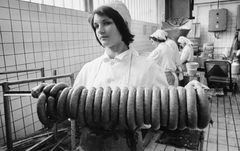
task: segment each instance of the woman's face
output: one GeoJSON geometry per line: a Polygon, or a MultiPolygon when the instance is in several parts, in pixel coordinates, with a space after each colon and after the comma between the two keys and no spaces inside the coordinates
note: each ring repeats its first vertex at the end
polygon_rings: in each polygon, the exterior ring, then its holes
{"type": "Polygon", "coordinates": [[[184,43],[179,43],[180,50],[181,49],[183,49],[184,48],[186,44],[184,43]]]}
{"type": "Polygon", "coordinates": [[[101,16],[97,14],[94,15],[94,20],[93,22],[96,33],[97,36],[99,40],[104,47],[111,47],[123,42],[122,39],[122,37],[115,24],[113,20],[110,18],[106,16],[101,16]]]}
{"type": "Polygon", "coordinates": [[[159,42],[155,41],[152,39],[151,40],[152,45],[156,48],[159,44],[159,42]]]}

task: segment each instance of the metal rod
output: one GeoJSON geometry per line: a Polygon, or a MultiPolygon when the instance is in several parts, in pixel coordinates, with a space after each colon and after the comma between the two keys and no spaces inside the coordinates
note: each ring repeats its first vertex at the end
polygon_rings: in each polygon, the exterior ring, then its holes
{"type": "Polygon", "coordinates": [[[34,151],[35,150],[42,145],[47,141],[53,137],[53,135],[51,135],[47,137],[38,143],[31,147],[26,150],[27,151],[34,151]]]}
{"type": "Polygon", "coordinates": [[[54,76],[45,77],[39,78],[35,78],[22,80],[10,81],[0,83],[0,85],[6,84],[11,85],[26,83],[41,81],[46,80],[51,80],[57,78],[63,78],[70,77],[70,79],[73,75],[73,73],[69,73],[71,74],[65,74],[54,76]]]}
{"type": "Polygon", "coordinates": [[[29,93],[25,93],[13,94],[9,93],[11,94],[4,94],[4,97],[17,96],[31,96],[31,92],[29,95],[29,93]]]}
{"type": "MultiPolygon", "coordinates": [[[[12,150],[13,146],[12,139],[11,121],[10,110],[10,100],[8,96],[4,96],[4,105],[5,121],[6,130],[7,146],[8,150],[12,150]]],[[[5,82],[2,86],[3,90],[3,94],[7,91],[9,90],[8,84],[6,83],[5,82]]]]}
{"type": "Polygon", "coordinates": [[[28,72],[36,71],[41,70],[41,72],[45,69],[43,68],[39,68],[35,69],[30,69],[22,70],[8,71],[0,72],[0,74],[11,74],[15,73],[28,72]]]}

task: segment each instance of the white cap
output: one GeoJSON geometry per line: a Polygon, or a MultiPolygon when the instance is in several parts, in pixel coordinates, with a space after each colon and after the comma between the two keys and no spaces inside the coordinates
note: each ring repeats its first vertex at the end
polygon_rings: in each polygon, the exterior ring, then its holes
{"type": "Polygon", "coordinates": [[[184,44],[184,43],[188,45],[193,45],[193,42],[185,37],[184,36],[180,36],[178,40],[178,42],[184,44]]]}
{"type": "Polygon", "coordinates": [[[159,29],[156,31],[151,35],[150,36],[150,37],[154,37],[158,39],[159,40],[166,40],[166,38],[168,35],[168,33],[163,30],[159,29]]]}
{"type": "Polygon", "coordinates": [[[130,30],[131,24],[131,16],[129,11],[125,4],[123,2],[116,0],[117,1],[112,1],[104,4],[101,6],[106,6],[110,7],[119,13],[124,20],[127,24],[127,25],[130,30]]]}

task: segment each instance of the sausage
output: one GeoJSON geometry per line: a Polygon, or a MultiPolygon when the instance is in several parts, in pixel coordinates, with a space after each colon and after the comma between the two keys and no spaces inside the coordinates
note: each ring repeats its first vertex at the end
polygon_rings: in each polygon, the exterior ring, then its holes
{"type": "Polygon", "coordinates": [[[93,106],[95,94],[96,89],[93,87],[91,87],[88,92],[86,100],[85,112],[85,116],[87,124],[91,127],[93,123],[93,106]]]}
{"type": "Polygon", "coordinates": [[[121,88],[120,98],[119,113],[119,123],[123,129],[126,129],[127,127],[127,116],[126,118],[127,114],[126,116],[127,109],[127,105],[128,93],[128,88],[126,87],[122,87],[124,88],[121,88]]]}
{"type": "Polygon", "coordinates": [[[101,115],[101,119],[103,123],[105,123],[110,121],[110,108],[111,92],[111,88],[108,86],[104,88],[102,102],[101,115]]]}
{"type": "Polygon", "coordinates": [[[118,121],[119,111],[120,95],[120,91],[121,91],[119,87],[115,87],[112,92],[111,101],[111,115],[110,113],[111,117],[111,121],[113,122],[117,122],[118,121]]]}
{"type": "Polygon", "coordinates": [[[160,98],[161,96],[160,103],[160,110],[161,120],[161,124],[162,126],[166,126],[168,125],[168,121],[169,117],[168,119],[169,114],[168,116],[169,112],[169,95],[168,88],[166,87],[160,87],[160,98]]]}
{"type": "Polygon", "coordinates": [[[127,123],[130,130],[135,130],[136,126],[135,119],[135,112],[136,108],[135,110],[136,93],[136,88],[134,87],[130,87],[129,90],[127,102],[127,123]]]}
{"type": "Polygon", "coordinates": [[[152,107],[151,121],[152,129],[157,130],[160,128],[160,89],[158,87],[154,86],[152,90],[152,104],[151,109],[152,107]]]}
{"type": "Polygon", "coordinates": [[[136,107],[135,105],[136,110],[135,115],[136,113],[136,124],[138,128],[141,128],[144,124],[144,106],[143,108],[144,102],[143,104],[144,98],[144,91],[143,87],[137,87],[136,94],[136,105],[135,103],[136,107]]]}
{"type": "Polygon", "coordinates": [[[33,98],[38,98],[38,97],[43,90],[43,88],[47,85],[49,84],[46,83],[41,83],[35,87],[31,89],[31,94],[33,98]]]}
{"type": "Polygon", "coordinates": [[[178,129],[182,130],[186,127],[187,119],[186,114],[187,116],[186,101],[186,89],[183,87],[179,86],[177,87],[179,102],[179,110],[178,129]]]}
{"type": "Polygon", "coordinates": [[[88,92],[89,91],[85,88],[84,88],[81,93],[80,99],[78,103],[79,103],[78,106],[77,121],[79,123],[80,127],[82,127],[86,125],[85,112],[86,100],[88,92]]]}
{"type": "Polygon", "coordinates": [[[50,91],[56,84],[57,83],[51,83],[47,85],[43,88],[43,92],[48,95],[49,95],[50,91]]]}
{"type": "Polygon", "coordinates": [[[197,105],[198,109],[197,107],[198,115],[198,122],[197,126],[199,129],[203,129],[206,128],[210,120],[210,115],[209,104],[209,100],[207,99],[207,95],[205,94],[205,90],[201,87],[197,87],[196,91],[197,97],[197,105]]]}
{"type": "Polygon", "coordinates": [[[186,90],[187,104],[187,127],[191,129],[196,129],[197,127],[197,122],[198,118],[197,116],[196,97],[196,93],[193,87],[192,86],[188,86],[187,88],[186,86],[186,90]]]}
{"type": "Polygon", "coordinates": [[[144,123],[147,124],[151,124],[151,112],[152,96],[152,89],[148,87],[145,87],[144,90],[144,123]]]}
{"type": "Polygon", "coordinates": [[[58,92],[58,91],[62,90],[66,87],[70,87],[69,86],[68,84],[64,82],[60,82],[60,83],[55,84],[50,91],[50,95],[52,96],[56,96],[58,92]]]}
{"type": "Polygon", "coordinates": [[[70,99],[70,118],[72,119],[76,119],[78,110],[78,104],[81,93],[82,89],[83,91],[84,86],[78,86],[74,88],[70,99]]]}
{"type": "Polygon", "coordinates": [[[66,87],[66,89],[65,87],[59,97],[57,107],[57,114],[59,118],[63,120],[67,119],[66,108],[66,102],[68,94],[71,88],[72,87],[66,87]]]}
{"type": "Polygon", "coordinates": [[[103,89],[102,87],[98,87],[96,90],[96,92],[94,100],[94,112],[93,110],[94,117],[93,115],[94,122],[101,122],[101,111],[102,101],[103,93],[103,89]]]}
{"type": "Polygon", "coordinates": [[[45,107],[47,102],[47,95],[43,92],[41,92],[38,98],[37,107],[37,113],[39,120],[43,125],[48,126],[53,124],[54,122],[54,120],[49,119],[47,115],[45,107]]]}
{"type": "Polygon", "coordinates": [[[170,86],[169,89],[169,110],[170,108],[169,113],[169,118],[168,129],[173,130],[175,130],[177,128],[178,124],[178,120],[179,106],[178,102],[177,91],[176,87],[172,86],[170,86]]]}
{"type": "Polygon", "coordinates": [[[66,105],[66,112],[67,118],[70,118],[71,116],[70,103],[70,102],[72,95],[73,89],[72,87],[69,91],[68,96],[67,94],[66,105]]]}

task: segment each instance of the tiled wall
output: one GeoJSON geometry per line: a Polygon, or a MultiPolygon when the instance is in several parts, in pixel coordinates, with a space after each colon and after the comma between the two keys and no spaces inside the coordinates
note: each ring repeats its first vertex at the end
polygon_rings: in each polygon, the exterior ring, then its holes
{"type": "Polygon", "coordinates": [[[219,7],[219,9],[224,8],[228,10],[227,21],[227,30],[223,32],[220,32],[219,37],[219,39],[215,38],[213,32],[208,32],[209,18],[209,10],[218,8],[217,3],[207,4],[200,4],[194,7],[194,16],[197,18],[193,21],[201,24],[201,32],[200,43],[201,47],[202,47],[204,43],[211,42],[215,43],[214,44],[214,53],[220,54],[224,54],[231,48],[236,30],[236,24],[237,10],[237,6],[240,5],[240,2],[235,1],[233,2],[220,2],[219,7]]]}
{"type": "MultiPolygon", "coordinates": [[[[96,40],[87,20],[88,13],[80,11],[43,5],[15,0],[1,0],[0,5],[0,72],[39,68],[44,67],[45,72],[45,76],[51,76],[54,70],[56,70],[58,75],[60,74],[73,73],[76,75],[85,63],[99,56],[103,53],[103,48],[100,47],[96,40]]],[[[11,97],[12,115],[11,113],[12,129],[14,130],[13,139],[19,138],[32,133],[42,128],[36,113],[36,106],[37,100],[30,97],[11,97]]],[[[152,29],[156,28],[157,25],[149,23],[137,21],[134,20],[132,24],[132,31],[135,36],[135,40],[133,46],[136,50],[142,53],[152,50],[153,47],[147,37],[153,32],[152,29]]],[[[6,142],[5,122],[4,115],[2,86],[0,89],[0,144],[6,142]]],[[[0,75],[0,82],[40,77],[40,73],[34,73],[30,74],[22,73],[17,74],[5,75],[0,75]]],[[[38,84],[36,83],[32,83],[30,84],[24,84],[11,87],[12,90],[29,90],[38,84]]],[[[70,83],[68,79],[61,80],[70,83]]]]}

